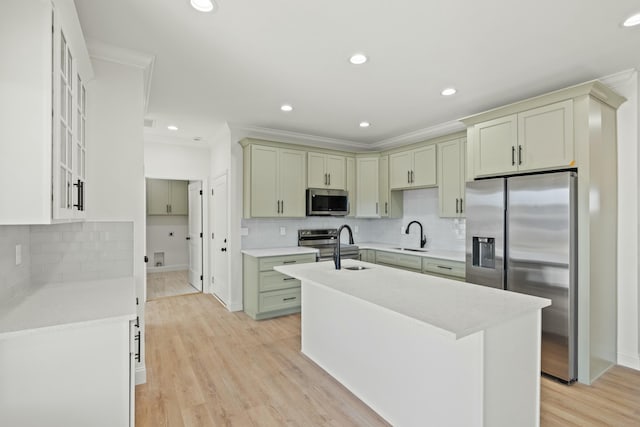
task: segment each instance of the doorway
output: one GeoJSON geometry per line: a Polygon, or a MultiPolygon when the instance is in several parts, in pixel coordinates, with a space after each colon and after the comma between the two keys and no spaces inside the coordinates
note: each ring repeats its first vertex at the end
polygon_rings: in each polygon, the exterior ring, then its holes
{"type": "Polygon", "coordinates": [[[203,226],[202,182],[170,179],[146,179],[146,250],[149,261],[147,265],[147,300],[201,292],[203,288],[202,256],[203,226]]]}

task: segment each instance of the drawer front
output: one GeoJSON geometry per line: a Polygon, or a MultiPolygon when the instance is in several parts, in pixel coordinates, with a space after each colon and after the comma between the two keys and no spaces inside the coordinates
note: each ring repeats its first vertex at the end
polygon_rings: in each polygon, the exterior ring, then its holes
{"type": "Polygon", "coordinates": [[[417,256],[398,254],[397,257],[397,265],[404,268],[420,271],[422,270],[422,258],[417,256]]]}
{"type": "Polygon", "coordinates": [[[297,307],[301,305],[301,288],[294,288],[296,289],[281,290],[265,292],[260,293],[259,298],[259,312],[265,312],[297,307]]]}
{"type": "Polygon", "coordinates": [[[428,273],[432,273],[440,275],[451,276],[461,278],[465,278],[465,263],[461,262],[445,260],[433,259],[426,259],[426,257],[423,261],[423,272],[428,273]]]}
{"type": "Polygon", "coordinates": [[[259,273],[259,292],[271,291],[281,289],[286,289],[296,287],[300,287],[300,281],[297,279],[288,276],[276,271],[265,271],[259,273]]]}
{"type": "Polygon", "coordinates": [[[391,253],[382,251],[376,251],[375,258],[375,263],[379,264],[383,264],[396,265],[397,263],[397,256],[395,253],[391,253]]]}
{"type": "Polygon", "coordinates": [[[315,262],[315,254],[302,254],[298,255],[293,255],[259,258],[259,271],[267,271],[272,270],[274,266],[306,263],[315,262]]]}

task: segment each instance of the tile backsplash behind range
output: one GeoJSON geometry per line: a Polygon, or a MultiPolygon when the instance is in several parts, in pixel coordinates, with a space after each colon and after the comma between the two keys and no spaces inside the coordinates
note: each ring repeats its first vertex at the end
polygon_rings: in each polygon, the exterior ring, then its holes
{"type": "Polygon", "coordinates": [[[128,276],[133,275],[133,224],[129,222],[84,222],[76,223],[49,225],[31,225],[31,279],[34,284],[50,282],[87,280],[128,276]]]}
{"type": "Polygon", "coordinates": [[[0,303],[11,298],[26,287],[30,285],[30,271],[31,267],[30,254],[30,227],[26,225],[22,226],[10,226],[0,225],[0,303]],[[20,245],[19,249],[22,260],[18,266],[16,263],[16,246],[20,245]]]}

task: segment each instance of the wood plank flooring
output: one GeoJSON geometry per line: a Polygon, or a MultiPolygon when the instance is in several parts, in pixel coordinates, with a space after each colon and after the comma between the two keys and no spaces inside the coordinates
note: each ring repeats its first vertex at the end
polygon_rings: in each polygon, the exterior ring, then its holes
{"type": "MultiPolygon", "coordinates": [[[[136,426],[185,426],[388,426],[385,421],[331,377],[300,353],[300,315],[294,315],[258,322],[252,320],[243,313],[229,313],[213,296],[206,294],[194,294],[148,302],[146,309],[146,349],[147,383],[136,387],[136,426]]],[[[569,387],[546,378],[542,379],[541,426],[640,426],[640,372],[616,366],[590,387],[578,384],[569,387]]]]}
{"type": "Polygon", "coordinates": [[[189,284],[188,270],[181,270],[179,271],[174,271],[151,273],[147,273],[147,301],[163,297],[190,294],[198,292],[200,291],[189,284]]]}

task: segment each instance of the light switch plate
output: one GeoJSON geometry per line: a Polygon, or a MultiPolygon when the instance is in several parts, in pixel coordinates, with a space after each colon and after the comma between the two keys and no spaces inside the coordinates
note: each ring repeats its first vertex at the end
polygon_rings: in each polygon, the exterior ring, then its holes
{"type": "Polygon", "coordinates": [[[15,263],[16,265],[20,265],[22,262],[22,245],[20,244],[16,244],[15,251],[15,263]]]}
{"type": "Polygon", "coordinates": [[[243,236],[248,236],[249,234],[249,228],[247,227],[241,227],[240,230],[240,235],[243,236]]]}

